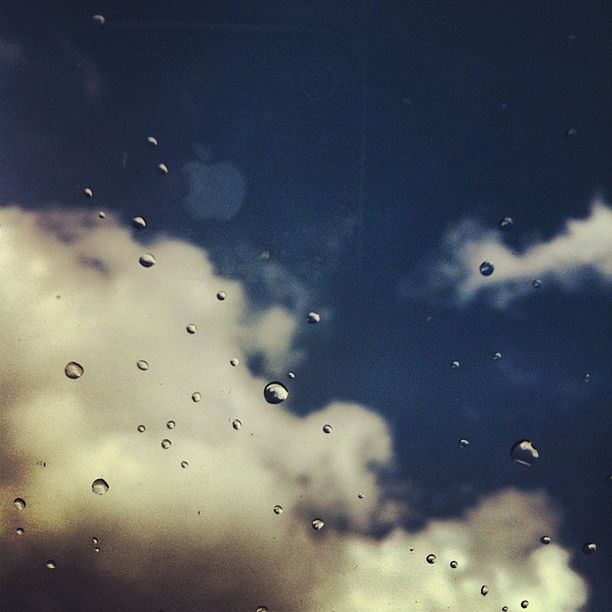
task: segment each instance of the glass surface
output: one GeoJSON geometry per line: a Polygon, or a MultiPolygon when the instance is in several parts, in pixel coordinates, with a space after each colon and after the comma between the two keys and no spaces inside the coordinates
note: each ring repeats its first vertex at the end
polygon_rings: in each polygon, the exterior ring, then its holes
{"type": "Polygon", "coordinates": [[[612,433],[611,392],[612,180],[612,10],[607,2],[246,2],[4,3],[0,9],[0,609],[25,611],[423,612],[508,610],[598,612],[612,610],[612,433]]]}

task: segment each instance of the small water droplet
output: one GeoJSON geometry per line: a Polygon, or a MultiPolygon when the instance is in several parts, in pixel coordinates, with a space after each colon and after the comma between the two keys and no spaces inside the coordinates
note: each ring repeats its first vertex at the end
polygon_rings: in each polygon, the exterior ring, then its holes
{"type": "Polygon", "coordinates": [[[156,260],[153,254],[149,253],[144,253],[146,254],[141,255],[139,259],[139,262],[141,266],[145,268],[149,268],[155,265],[156,264],[156,260]]]}
{"type": "Polygon", "coordinates": [[[590,373],[586,373],[583,379],[585,383],[589,383],[591,379],[591,377],[590,373]]]}
{"type": "Polygon", "coordinates": [[[19,535],[23,535],[24,533],[24,529],[22,528],[18,528],[17,527],[16,532],[19,535]]]}
{"type": "Polygon", "coordinates": [[[507,228],[513,225],[514,222],[512,217],[506,216],[500,220],[499,225],[502,228],[507,228]]]}
{"type": "Polygon", "coordinates": [[[534,279],[532,282],[532,287],[536,289],[540,288],[542,284],[542,281],[539,279],[534,279]]]}
{"type": "Polygon", "coordinates": [[[496,361],[499,360],[501,360],[502,356],[501,352],[496,352],[492,355],[492,359],[496,361]]]}
{"type": "Polygon", "coordinates": [[[272,381],[265,386],[264,391],[264,397],[267,402],[271,404],[279,404],[283,402],[287,399],[288,395],[288,391],[286,387],[281,383],[277,381],[272,381]]]}
{"type": "Polygon", "coordinates": [[[143,229],[147,227],[147,223],[144,217],[140,216],[137,216],[132,219],[132,225],[137,229],[143,229]]]}
{"type": "Polygon", "coordinates": [[[87,187],[84,189],[84,193],[86,197],[91,198],[93,197],[93,191],[91,187],[87,187]]]}
{"type": "Polygon", "coordinates": [[[64,371],[66,376],[71,379],[77,379],[81,377],[84,373],[84,369],[78,362],[70,361],[65,367],[64,371]]]}
{"type": "Polygon", "coordinates": [[[13,500],[13,501],[14,506],[19,510],[24,510],[26,506],[26,500],[22,498],[18,497],[13,500]]]}
{"type": "Polygon", "coordinates": [[[95,545],[97,545],[99,542],[98,538],[96,537],[92,537],[92,543],[95,545]]]}
{"type": "Polygon", "coordinates": [[[144,425],[140,425],[137,427],[137,431],[141,433],[143,433],[145,430],[146,429],[144,425]]]}
{"type": "Polygon", "coordinates": [[[238,358],[234,358],[230,359],[230,365],[234,367],[237,367],[239,364],[240,363],[238,358]]]}
{"type": "Polygon", "coordinates": [[[287,373],[287,377],[292,380],[295,379],[295,373],[292,371],[288,371],[287,373]]]}
{"type": "Polygon", "coordinates": [[[482,596],[486,596],[489,592],[489,589],[487,585],[482,585],[480,591],[480,592],[482,596]]]}
{"type": "Polygon", "coordinates": [[[110,488],[107,482],[102,478],[98,478],[92,482],[91,488],[93,493],[97,495],[103,495],[108,492],[109,488],[110,488]]]}
{"type": "Polygon", "coordinates": [[[492,275],[494,271],[494,265],[487,261],[485,261],[480,264],[479,268],[480,274],[487,277],[492,275]]]}
{"type": "Polygon", "coordinates": [[[456,569],[458,566],[458,562],[456,560],[452,560],[449,565],[452,569],[456,569]]]}
{"type": "Polygon", "coordinates": [[[52,560],[47,560],[46,565],[47,568],[50,569],[56,569],[56,563],[52,560]]]}
{"type": "Polygon", "coordinates": [[[97,546],[94,547],[94,552],[98,553],[100,552],[100,548],[97,546]]]}
{"type": "Polygon", "coordinates": [[[576,128],[569,128],[566,132],[566,137],[568,141],[571,141],[575,139],[578,133],[576,128]]]}
{"type": "Polygon", "coordinates": [[[172,443],[169,439],[163,439],[161,442],[161,447],[164,449],[168,449],[171,447],[172,443]]]}
{"type": "Polygon", "coordinates": [[[187,333],[192,334],[192,335],[196,333],[197,329],[196,325],[194,324],[190,324],[186,326],[186,329],[187,333]]]}
{"type": "Polygon", "coordinates": [[[322,431],[327,434],[329,434],[331,433],[333,429],[331,425],[327,424],[326,424],[322,427],[322,431]]]}
{"type": "Polygon", "coordinates": [[[166,424],[166,427],[171,430],[174,429],[175,429],[176,424],[173,420],[169,420],[166,424]]]}
{"type": "Polygon", "coordinates": [[[269,261],[271,258],[271,252],[268,250],[264,250],[260,255],[260,260],[265,261],[269,261]]]}
{"type": "Polygon", "coordinates": [[[106,21],[105,17],[104,16],[99,14],[96,14],[92,16],[92,20],[99,28],[103,27],[106,21]]]}
{"type": "Polygon", "coordinates": [[[268,612],[268,608],[265,606],[258,606],[256,610],[256,612],[268,612]]]}
{"type": "Polygon", "coordinates": [[[540,537],[540,542],[545,545],[547,545],[551,543],[551,539],[550,536],[544,535],[540,537]]]}
{"type": "Polygon", "coordinates": [[[462,438],[458,441],[459,446],[463,448],[467,447],[470,443],[468,439],[462,438]]]}
{"type": "Polygon", "coordinates": [[[153,136],[148,136],[147,139],[148,144],[155,147],[158,146],[158,140],[153,136]]]}
{"type": "Polygon", "coordinates": [[[501,608],[501,612],[508,612],[508,606],[504,606],[501,608]]]}
{"type": "Polygon", "coordinates": [[[158,168],[161,174],[166,175],[168,174],[169,170],[166,164],[162,163],[158,163],[158,168]]]}
{"type": "Polygon", "coordinates": [[[358,499],[364,499],[364,495],[360,493],[357,495],[358,499]]]}
{"type": "Polygon", "coordinates": [[[106,217],[106,213],[103,211],[99,211],[98,213],[98,217],[101,219],[105,219],[106,217]]]}
{"type": "Polygon", "coordinates": [[[526,440],[520,440],[513,445],[511,451],[511,456],[514,462],[522,465],[529,466],[534,465],[539,458],[539,453],[532,441],[526,440]]]}
{"type": "Polygon", "coordinates": [[[137,368],[142,371],[146,371],[149,369],[149,365],[147,361],[145,360],[138,360],[136,366],[137,364],[137,368]]]}
{"type": "Polygon", "coordinates": [[[307,322],[310,324],[317,324],[320,322],[321,318],[319,313],[315,311],[310,311],[307,316],[307,322]]]}
{"type": "Polygon", "coordinates": [[[524,609],[528,608],[529,604],[529,601],[527,600],[523,600],[520,605],[522,606],[520,607],[524,609]]]}
{"type": "Polygon", "coordinates": [[[241,429],[242,425],[241,421],[238,419],[234,419],[232,422],[232,426],[234,430],[238,431],[241,429]]]}
{"type": "Polygon", "coordinates": [[[592,543],[587,543],[583,545],[583,550],[584,554],[588,555],[592,554],[596,551],[597,547],[596,543],[590,542],[592,543]]]}
{"type": "Polygon", "coordinates": [[[273,508],[274,513],[278,515],[280,515],[283,511],[283,507],[280,505],[275,505],[273,508]]]}
{"type": "Polygon", "coordinates": [[[220,291],[216,294],[217,300],[222,301],[226,299],[226,294],[224,291],[220,291]]]}
{"type": "Polygon", "coordinates": [[[199,392],[194,392],[191,396],[192,401],[196,403],[200,402],[201,400],[201,393],[199,392]]]}
{"type": "Polygon", "coordinates": [[[319,531],[323,528],[325,524],[323,520],[319,518],[315,518],[312,522],[312,527],[315,531],[319,531]]]}
{"type": "Polygon", "coordinates": [[[436,562],[437,558],[435,554],[428,554],[426,558],[427,563],[432,564],[433,564],[436,562]]]}
{"type": "Polygon", "coordinates": [[[180,462],[181,468],[186,469],[189,465],[188,461],[184,460],[180,462]]]}
{"type": "Polygon", "coordinates": [[[451,368],[454,369],[458,369],[460,366],[460,362],[457,360],[455,360],[451,362],[451,368]]]}

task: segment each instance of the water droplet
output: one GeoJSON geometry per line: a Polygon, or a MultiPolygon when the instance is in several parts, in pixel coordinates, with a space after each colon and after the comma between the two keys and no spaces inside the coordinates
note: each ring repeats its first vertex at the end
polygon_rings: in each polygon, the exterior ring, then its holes
{"type": "Polygon", "coordinates": [[[531,466],[535,464],[539,457],[539,453],[531,441],[527,440],[520,440],[513,445],[511,451],[511,456],[514,462],[527,466],[531,466]]]}
{"type": "Polygon", "coordinates": [[[287,373],[287,377],[292,380],[295,379],[295,373],[292,371],[288,371],[287,373]]]}
{"type": "Polygon", "coordinates": [[[576,128],[569,128],[566,133],[566,138],[570,141],[574,140],[576,138],[577,134],[578,133],[576,128]]]}
{"type": "Polygon", "coordinates": [[[502,356],[501,352],[495,352],[492,357],[493,360],[501,360],[502,356]]]}
{"type": "Polygon", "coordinates": [[[310,311],[307,316],[307,322],[310,324],[317,324],[320,322],[321,318],[319,313],[315,311],[310,311]]]}
{"type": "Polygon", "coordinates": [[[147,227],[147,223],[144,217],[140,216],[137,216],[132,219],[132,224],[135,228],[139,229],[143,229],[147,227]]]}
{"type": "Polygon", "coordinates": [[[264,397],[267,402],[271,404],[279,404],[283,402],[287,399],[288,395],[288,391],[286,387],[281,383],[277,381],[272,381],[265,386],[264,391],[264,397]]]}
{"type": "Polygon", "coordinates": [[[283,511],[283,507],[280,505],[275,505],[273,508],[274,513],[278,515],[280,515],[283,511]]]}
{"type": "Polygon", "coordinates": [[[148,136],[147,139],[148,144],[155,147],[158,146],[158,140],[153,136],[148,136]]]}
{"type": "Polygon", "coordinates": [[[436,562],[437,558],[435,554],[428,554],[426,558],[427,563],[432,564],[433,564],[436,562]]]}
{"type": "Polygon", "coordinates": [[[107,482],[103,478],[98,478],[92,482],[91,488],[93,493],[97,495],[102,495],[106,493],[110,488],[107,482]]]}
{"type": "Polygon", "coordinates": [[[101,219],[105,219],[106,217],[106,213],[103,211],[99,211],[98,213],[98,217],[101,219]]]}
{"type": "Polygon", "coordinates": [[[103,27],[106,21],[104,16],[99,14],[96,14],[92,16],[92,20],[99,28],[103,27]]]}
{"type": "Polygon", "coordinates": [[[153,254],[149,253],[144,253],[146,254],[141,255],[139,259],[139,261],[140,265],[146,268],[149,268],[155,265],[156,261],[156,260],[153,254]]]}
{"type": "Polygon", "coordinates": [[[65,374],[68,378],[73,379],[78,379],[83,375],[84,371],[83,367],[77,362],[71,361],[65,367],[65,374]]]}
{"type": "Polygon", "coordinates": [[[480,591],[481,595],[485,596],[489,593],[489,589],[487,585],[482,585],[480,591]]]}
{"type": "Polygon", "coordinates": [[[161,447],[164,449],[168,449],[171,447],[172,443],[169,439],[163,439],[161,443],[161,447]]]}
{"type": "Polygon", "coordinates": [[[190,334],[195,334],[197,330],[197,328],[195,324],[190,324],[186,326],[186,331],[190,334]]]}
{"type": "Polygon", "coordinates": [[[586,373],[583,379],[585,383],[589,383],[591,379],[591,377],[590,373],[586,373]]]}
{"type": "Polygon", "coordinates": [[[97,545],[99,542],[98,538],[96,537],[92,537],[92,543],[95,545],[97,545]]]}
{"type": "Polygon", "coordinates": [[[460,362],[457,360],[455,360],[451,362],[451,368],[454,369],[458,369],[460,366],[460,362]]]}
{"type": "Polygon", "coordinates": [[[258,606],[256,610],[256,612],[268,612],[268,608],[265,606],[258,606]]]}
{"type": "Polygon", "coordinates": [[[328,424],[326,424],[322,427],[322,431],[327,434],[330,434],[332,431],[332,426],[328,424]]]}
{"type": "Polygon", "coordinates": [[[158,166],[158,168],[161,174],[166,175],[167,175],[169,171],[167,166],[163,163],[159,163],[158,166]]]}
{"type": "Polygon", "coordinates": [[[529,604],[528,600],[523,600],[520,605],[521,605],[521,608],[526,609],[529,605],[529,604]]]}
{"type": "Polygon", "coordinates": [[[142,371],[146,371],[149,369],[149,365],[147,361],[145,360],[138,360],[136,366],[142,371]]]}
{"type": "Polygon", "coordinates": [[[13,500],[13,503],[15,507],[19,510],[24,510],[26,506],[26,501],[22,498],[18,497],[13,500]]]}
{"type": "Polygon", "coordinates": [[[230,365],[234,367],[237,367],[239,364],[240,363],[238,358],[234,358],[230,359],[230,365]]]}
{"type": "Polygon", "coordinates": [[[364,495],[360,493],[360,494],[357,495],[358,499],[364,499],[364,495]]]}
{"type": "Polygon", "coordinates": [[[242,425],[241,421],[238,419],[234,419],[232,422],[232,426],[234,430],[238,431],[241,429],[242,425]]]}
{"type": "Polygon", "coordinates": [[[87,187],[84,189],[84,193],[86,197],[91,198],[93,197],[93,191],[91,187],[87,187]]]}
{"type": "Polygon", "coordinates": [[[508,612],[508,606],[503,606],[501,609],[502,612],[508,612]]]}
{"type": "Polygon", "coordinates": [[[583,545],[583,549],[584,554],[588,555],[592,554],[596,551],[597,547],[596,543],[591,542],[593,543],[587,543],[583,545]]]}
{"type": "Polygon", "coordinates": [[[47,568],[50,569],[56,569],[56,563],[52,560],[47,560],[46,565],[47,568]]]}
{"type": "Polygon", "coordinates": [[[189,465],[188,461],[184,460],[180,462],[181,468],[186,469],[189,465]]]}
{"type": "Polygon", "coordinates": [[[100,552],[100,548],[97,546],[95,547],[94,548],[94,552],[98,553],[100,552]]]}
{"type": "Polygon", "coordinates": [[[458,562],[456,560],[452,560],[449,565],[452,569],[456,569],[458,566],[458,562]]]}
{"type": "Polygon", "coordinates": [[[137,431],[141,433],[143,433],[145,430],[146,429],[144,425],[140,425],[137,427],[137,431]]]}
{"type": "Polygon", "coordinates": [[[220,301],[222,301],[226,299],[226,293],[223,291],[219,291],[216,295],[217,299],[220,301]]]}
{"type": "Polygon", "coordinates": [[[507,228],[513,225],[514,221],[513,221],[512,217],[506,216],[500,220],[499,225],[502,228],[507,228]]]}
{"type": "Polygon", "coordinates": [[[537,289],[541,287],[542,283],[540,279],[534,279],[532,282],[532,284],[533,288],[537,289]]]}
{"type": "Polygon", "coordinates": [[[196,403],[200,402],[201,400],[201,393],[199,392],[194,392],[191,396],[192,401],[196,403]]]}
{"type": "Polygon", "coordinates": [[[542,544],[547,545],[551,543],[551,540],[550,536],[544,535],[542,537],[541,535],[540,541],[542,544]]]}
{"type": "Polygon", "coordinates": [[[480,274],[487,277],[492,275],[494,271],[494,265],[487,261],[485,261],[480,264],[479,268],[480,274]]]}
{"type": "Polygon", "coordinates": [[[166,424],[166,427],[171,430],[174,429],[175,429],[176,424],[175,423],[173,420],[169,420],[166,424]]]}
{"type": "Polygon", "coordinates": [[[268,250],[264,250],[260,255],[260,260],[265,261],[269,261],[271,258],[271,252],[268,250]]]}
{"type": "Polygon", "coordinates": [[[24,529],[22,528],[18,528],[17,527],[16,532],[19,535],[23,535],[24,533],[24,529]]]}
{"type": "Polygon", "coordinates": [[[315,531],[319,531],[323,528],[325,524],[323,520],[319,518],[315,518],[312,522],[312,527],[315,531]]]}
{"type": "Polygon", "coordinates": [[[458,442],[459,446],[463,448],[467,447],[470,443],[469,440],[468,440],[464,438],[460,438],[458,442]]]}

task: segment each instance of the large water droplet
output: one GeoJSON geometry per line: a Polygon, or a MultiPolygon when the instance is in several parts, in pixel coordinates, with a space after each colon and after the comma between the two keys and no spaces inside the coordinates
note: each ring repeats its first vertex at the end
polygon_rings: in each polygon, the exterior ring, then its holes
{"type": "Polygon", "coordinates": [[[156,261],[156,260],[153,254],[149,253],[144,253],[146,254],[141,255],[139,259],[139,261],[140,265],[146,268],[149,268],[155,265],[156,261]]]}
{"type": "Polygon", "coordinates": [[[312,528],[317,531],[319,531],[323,528],[325,524],[323,520],[319,518],[315,518],[312,522],[312,528]]]}
{"type": "Polygon", "coordinates": [[[458,566],[458,562],[456,560],[452,560],[450,563],[450,567],[453,569],[456,569],[458,566]]]}
{"type": "Polygon", "coordinates": [[[437,558],[435,554],[428,554],[426,558],[427,563],[432,564],[433,564],[436,562],[437,558]]]}
{"type": "Polygon", "coordinates": [[[592,554],[596,551],[597,547],[596,543],[592,542],[591,543],[587,543],[583,545],[583,552],[588,555],[592,554]]]}
{"type": "Polygon", "coordinates": [[[481,275],[485,276],[489,276],[493,274],[494,270],[494,265],[487,261],[485,261],[480,264],[479,269],[481,275]]]}
{"type": "Polygon", "coordinates": [[[232,422],[232,426],[234,430],[238,431],[241,429],[242,425],[241,421],[238,419],[234,419],[232,422]]]}
{"type": "Polygon", "coordinates": [[[17,535],[23,535],[24,533],[24,529],[22,528],[17,528],[16,531],[17,535]]]}
{"type": "Polygon", "coordinates": [[[327,434],[329,434],[331,433],[333,429],[331,425],[327,424],[326,424],[322,427],[322,431],[327,434]]]}
{"type": "Polygon", "coordinates": [[[500,220],[499,225],[502,228],[507,228],[513,225],[513,221],[512,217],[506,216],[500,220]]]}
{"type": "Polygon", "coordinates": [[[97,495],[102,495],[106,493],[110,488],[107,482],[102,478],[98,478],[92,482],[91,488],[93,493],[97,495]]]}
{"type": "Polygon", "coordinates": [[[539,279],[534,279],[532,282],[532,284],[533,288],[537,289],[541,287],[542,283],[543,282],[539,279]]]}
{"type": "Polygon", "coordinates": [[[273,508],[274,513],[278,515],[280,515],[283,511],[283,507],[280,505],[275,505],[273,508]]]}
{"type": "Polygon", "coordinates": [[[84,373],[84,369],[78,362],[70,361],[65,367],[64,371],[66,376],[71,379],[77,379],[81,377],[84,373]]]}
{"type": "Polygon", "coordinates": [[[142,371],[146,371],[149,369],[149,365],[147,361],[145,360],[138,360],[136,366],[137,364],[137,368],[142,371]]]}
{"type": "Polygon", "coordinates": [[[161,447],[164,449],[168,449],[171,447],[172,443],[169,439],[163,439],[161,443],[161,447]]]}
{"type": "Polygon", "coordinates": [[[319,313],[315,311],[310,311],[307,316],[307,322],[310,324],[317,324],[320,322],[321,318],[319,313]]]}
{"type": "Polygon", "coordinates": [[[188,461],[184,460],[180,462],[181,468],[186,469],[189,465],[188,461]]]}
{"type": "Polygon", "coordinates": [[[489,589],[487,585],[482,585],[480,591],[481,595],[485,596],[489,593],[489,589]]]}
{"type": "Polygon", "coordinates": [[[148,144],[155,147],[158,146],[158,140],[153,136],[148,136],[147,139],[148,144]]]}
{"type": "Polygon", "coordinates": [[[541,535],[540,541],[542,544],[547,545],[551,543],[551,540],[550,536],[544,535],[542,537],[541,535]]]}
{"type": "Polygon", "coordinates": [[[56,569],[56,563],[52,560],[47,560],[46,565],[47,568],[50,569],[56,569]]]}
{"type": "Polygon", "coordinates": [[[271,404],[279,404],[283,402],[287,399],[288,395],[288,391],[286,387],[281,383],[277,381],[272,381],[265,386],[264,391],[264,397],[267,402],[271,404]]]}
{"type": "Polygon", "coordinates": [[[467,447],[470,443],[468,439],[464,438],[460,438],[458,442],[459,446],[463,448],[467,447]]]}
{"type": "Polygon", "coordinates": [[[216,295],[217,299],[220,301],[222,301],[226,299],[226,293],[223,291],[219,291],[216,295]]]}
{"type": "Polygon", "coordinates": [[[13,501],[14,506],[19,510],[24,510],[26,506],[26,500],[22,498],[18,497],[13,500],[13,501]]]}
{"type": "Polygon", "coordinates": [[[524,609],[528,608],[529,604],[529,601],[527,600],[523,600],[520,605],[522,606],[520,607],[524,609]]]}
{"type": "Polygon", "coordinates": [[[531,466],[535,464],[539,457],[539,453],[531,441],[527,440],[520,440],[513,445],[511,451],[511,456],[514,462],[527,466],[531,466]]]}
{"type": "Polygon", "coordinates": [[[135,228],[139,229],[143,229],[147,227],[147,223],[144,217],[140,216],[137,216],[132,219],[132,224],[135,228]]]}
{"type": "Polygon", "coordinates": [[[173,420],[169,420],[166,424],[167,428],[173,430],[171,429],[175,429],[176,424],[175,423],[173,420]]]}
{"type": "Polygon", "coordinates": [[[197,330],[197,328],[195,324],[190,324],[186,326],[186,331],[190,334],[195,334],[197,330]]]}
{"type": "Polygon", "coordinates": [[[159,163],[158,166],[158,170],[159,170],[161,174],[166,175],[168,174],[169,170],[166,164],[162,163],[159,163]]]}
{"type": "Polygon", "coordinates": [[[200,402],[201,400],[201,393],[199,392],[194,392],[191,396],[192,401],[196,403],[200,402]]]}
{"type": "Polygon", "coordinates": [[[144,425],[140,425],[137,427],[137,431],[141,433],[143,433],[145,430],[146,429],[144,425]]]}
{"type": "Polygon", "coordinates": [[[451,368],[454,369],[458,369],[460,366],[460,362],[457,360],[455,360],[451,362],[451,368]]]}
{"type": "Polygon", "coordinates": [[[501,360],[502,356],[501,352],[495,352],[492,357],[492,359],[498,361],[496,360],[501,360]]]}
{"type": "Polygon", "coordinates": [[[86,197],[91,198],[93,197],[93,191],[91,187],[87,187],[84,189],[84,193],[86,197]]]}

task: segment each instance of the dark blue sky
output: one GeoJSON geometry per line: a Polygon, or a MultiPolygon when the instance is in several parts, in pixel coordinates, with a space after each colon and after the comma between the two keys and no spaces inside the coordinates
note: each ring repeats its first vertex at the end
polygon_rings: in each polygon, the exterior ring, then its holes
{"type": "Polygon", "coordinates": [[[569,218],[586,218],[595,194],[610,202],[612,187],[612,13],[610,2],[350,2],[209,2],[198,8],[186,2],[102,2],[5,4],[0,13],[0,37],[22,45],[22,56],[0,72],[0,203],[18,202],[30,207],[90,205],[80,195],[85,184],[96,185],[95,203],[125,215],[145,214],[152,227],[205,246],[222,272],[244,281],[255,300],[263,306],[290,292],[269,295],[260,275],[259,253],[266,250],[303,289],[306,301],[284,297],[291,308],[314,304],[332,315],[302,342],[309,355],[294,385],[294,408],[306,412],[333,399],[357,400],[377,410],[391,423],[396,443],[399,478],[410,480],[420,491],[420,517],[457,515],[480,495],[509,485],[546,491],[564,513],[563,542],[577,552],[585,541],[597,541],[599,550],[591,558],[576,554],[575,565],[594,587],[589,611],[612,610],[612,531],[612,487],[605,481],[612,468],[610,284],[594,278],[567,292],[551,283],[499,310],[477,298],[462,309],[444,300],[402,298],[397,287],[439,247],[447,231],[468,217],[493,230],[505,214],[516,221],[504,238],[513,248],[552,238],[569,218]],[[189,178],[180,168],[203,157],[238,167],[247,187],[245,199],[231,220],[195,214],[184,203],[189,178]],[[526,437],[537,441],[542,459],[533,471],[517,469],[508,456],[513,441],[526,437]],[[167,178],[150,172],[151,164],[163,161],[172,169],[167,178]],[[99,32],[89,20],[92,13],[104,13],[108,24],[99,32]],[[160,139],[157,150],[141,146],[148,133],[160,139]],[[457,447],[459,437],[471,440],[469,450],[457,447]],[[504,353],[501,363],[490,360],[495,350],[504,353]],[[449,368],[453,358],[462,361],[459,370],[449,368]]]}

